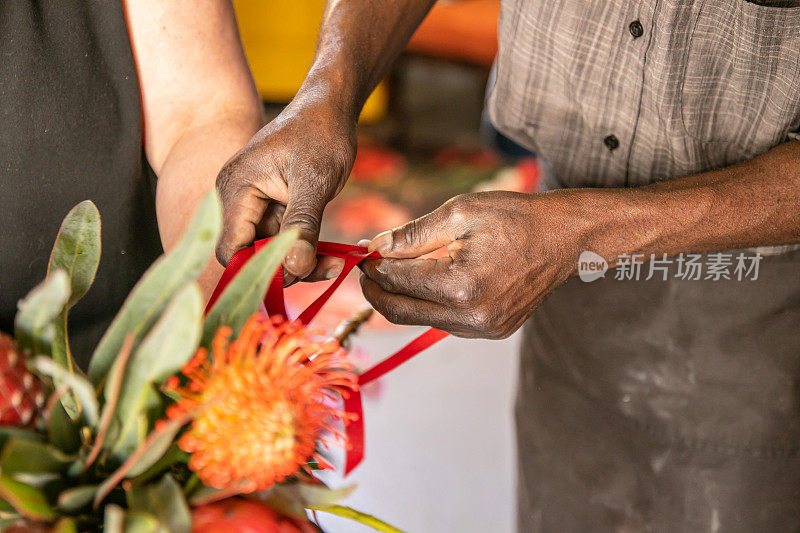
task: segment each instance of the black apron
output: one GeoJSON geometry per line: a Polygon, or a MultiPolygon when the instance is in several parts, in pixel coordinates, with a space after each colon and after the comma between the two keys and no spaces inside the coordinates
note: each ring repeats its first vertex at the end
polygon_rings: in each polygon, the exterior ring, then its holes
{"type": "Polygon", "coordinates": [[[525,325],[517,413],[519,467],[518,511],[520,531],[585,532],[795,532],[800,530],[800,250],[762,258],[757,280],[727,281],[696,281],[675,279],[675,263],[667,279],[616,281],[611,270],[605,278],[588,283],[574,278],[555,291],[525,325]]]}
{"type": "Polygon", "coordinates": [[[142,114],[140,92],[122,2],[108,0],[3,0],[0,4],[0,330],[11,331],[18,300],[45,277],[49,254],[63,217],[76,204],[88,198],[96,203],[102,218],[102,258],[93,289],[70,312],[70,340],[76,361],[85,366],[100,335],[146,267],[162,252],[155,219],[153,185],[142,149],[142,114]]]}

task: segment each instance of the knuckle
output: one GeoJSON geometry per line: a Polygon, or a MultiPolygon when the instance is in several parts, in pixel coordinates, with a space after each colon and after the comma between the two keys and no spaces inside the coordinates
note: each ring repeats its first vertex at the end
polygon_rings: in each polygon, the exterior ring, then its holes
{"type": "Polygon", "coordinates": [[[454,303],[463,306],[467,306],[473,303],[476,299],[478,295],[478,284],[473,278],[466,276],[459,276],[456,282],[452,284],[451,297],[454,303]]]}
{"type": "Polygon", "coordinates": [[[399,306],[391,306],[380,311],[388,321],[397,324],[401,324],[404,315],[401,311],[399,306]]]}
{"type": "Polygon", "coordinates": [[[468,213],[469,209],[463,198],[459,196],[448,201],[448,205],[446,213],[451,223],[455,226],[459,226],[465,223],[469,217],[468,213]]]}
{"type": "Polygon", "coordinates": [[[452,299],[456,304],[463,305],[468,305],[472,300],[473,296],[472,292],[468,286],[458,285],[452,292],[452,299]]]}
{"type": "Polygon", "coordinates": [[[397,292],[400,287],[404,286],[405,277],[397,272],[388,261],[381,261],[381,263],[375,267],[374,272],[375,274],[375,278],[384,289],[390,292],[397,292]]]}
{"type": "Polygon", "coordinates": [[[230,258],[230,255],[226,247],[221,244],[216,247],[216,257],[218,262],[223,266],[227,266],[230,258]]]}
{"type": "Polygon", "coordinates": [[[481,307],[475,309],[470,312],[470,325],[472,329],[479,332],[484,335],[491,334],[494,332],[494,327],[495,323],[494,314],[489,310],[481,307]]]}
{"type": "Polygon", "coordinates": [[[233,183],[236,174],[235,165],[235,158],[225,164],[217,175],[216,182],[216,187],[222,196],[229,191],[233,183]]]}
{"type": "Polygon", "coordinates": [[[417,220],[413,220],[398,228],[393,230],[392,233],[393,246],[397,243],[409,244],[420,241],[423,236],[421,226],[417,220]]]}
{"type": "Polygon", "coordinates": [[[288,210],[284,214],[283,221],[284,225],[296,225],[308,229],[316,230],[319,225],[319,218],[312,206],[306,205],[299,206],[294,206],[290,213],[288,210]]]}

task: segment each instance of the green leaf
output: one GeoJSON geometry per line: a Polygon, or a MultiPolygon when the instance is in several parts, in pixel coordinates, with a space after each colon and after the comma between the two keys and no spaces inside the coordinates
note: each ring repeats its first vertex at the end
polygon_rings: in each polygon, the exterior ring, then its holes
{"type": "Polygon", "coordinates": [[[31,441],[43,441],[42,435],[32,430],[7,426],[0,426],[0,446],[4,445],[9,439],[14,438],[23,439],[31,441]]]}
{"type": "Polygon", "coordinates": [[[238,332],[250,316],[257,311],[275,272],[292,244],[296,241],[298,234],[297,228],[292,228],[281,233],[251,258],[247,262],[227,286],[207,315],[204,326],[201,345],[208,347],[218,328],[223,325],[229,325],[234,332],[238,332]]]}
{"type": "MultiPolygon", "coordinates": [[[[71,371],[75,371],[75,366],[68,343],[68,307],[66,305],[54,322],[54,337],[51,349],[51,354],[52,358],[64,367],[71,371]]],[[[61,396],[58,403],[63,406],[65,410],[71,419],[77,421],[80,419],[81,413],[80,405],[72,392],[70,390],[61,396]]],[[[55,381],[53,386],[57,389],[64,384],[55,381]]]]}
{"type": "Polygon", "coordinates": [[[71,372],[48,357],[40,356],[33,360],[34,367],[41,373],[51,377],[55,381],[59,381],[65,385],[74,393],[81,405],[83,415],[87,424],[92,427],[96,426],[98,418],[98,404],[95,391],[91,384],[84,378],[75,373],[71,372]]]}
{"type": "Polygon", "coordinates": [[[36,488],[19,482],[4,474],[0,474],[0,497],[15,508],[18,512],[27,518],[38,521],[51,521],[56,518],[56,514],[49,505],[43,492],[36,488]]]}
{"type": "Polygon", "coordinates": [[[94,499],[95,507],[126,477],[132,472],[140,474],[157,461],[166,451],[172,443],[178,431],[191,420],[193,413],[187,413],[181,417],[166,421],[163,425],[158,427],[149,434],[145,440],[136,450],[118,469],[104,479],[98,489],[94,499]]]}
{"type": "Polygon", "coordinates": [[[147,447],[143,454],[124,476],[128,478],[135,477],[142,474],[162,458],[171,446],[175,438],[183,425],[175,425],[166,430],[147,447]]]}
{"type": "Polygon", "coordinates": [[[97,485],[80,485],[65,490],[58,495],[57,507],[61,510],[68,513],[74,513],[88,506],[91,502],[97,489],[97,485]]]}
{"type": "Polygon", "coordinates": [[[356,489],[355,485],[348,486],[338,489],[332,489],[322,484],[318,485],[296,481],[288,481],[274,486],[262,498],[268,505],[282,513],[296,518],[305,519],[306,515],[305,509],[309,507],[326,507],[334,504],[350,495],[356,489]]]}
{"type": "Polygon", "coordinates": [[[156,517],[149,513],[135,512],[128,512],[125,518],[124,525],[124,533],[172,533],[161,525],[156,517]]]}
{"type": "MultiPolygon", "coordinates": [[[[63,220],[51,253],[47,271],[49,276],[54,272],[61,270],[67,273],[70,285],[70,296],[67,304],[61,312],[55,323],[55,335],[52,346],[52,358],[66,368],[73,370],[74,364],[69,347],[67,330],[68,318],[68,311],[88,290],[94,280],[101,256],[100,215],[95,205],[88,199],[73,208],[63,220]]],[[[69,394],[60,398],[73,419],[77,419],[79,411],[73,396],[69,394]]]]}
{"type": "Polygon", "coordinates": [[[221,215],[220,204],[216,191],[211,191],[201,204],[182,240],[172,251],[158,259],[147,271],[136,285],[95,350],[89,368],[89,379],[96,385],[102,383],[127,334],[133,334],[137,343],[151,328],[174,295],[188,282],[197,278],[207,264],[213,253],[221,227],[221,215]]]}
{"type": "Polygon", "coordinates": [[[21,472],[30,473],[56,473],[64,471],[75,458],[50,445],[44,443],[22,439],[11,439],[4,446],[0,455],[0,472],[11,475],[21,472]]]}
{"type": "Polygon", "coordinates": [[[403,533],[403,531],[371,515],[359,511],[348,506],[336,505],[322,506],[318,507],[314,506],[309,507],[309,509],[334,514],[358,522],[375,530],[386,533],[403,533]]]}
{"type": "Polygon", "coordinates": [[[152,513],[171,533],[191,533],[191,517],[188,505],[179,484],[167,473],[157,482],[134,487],[127,491],[127,499],[129,508],[135,512],[152,513]]]}
{"type": "Polygon", "coordinates": [[[177,293],[159,320],[142,342],[130,361],[124,376],[115,415],[121,426],[117,439],[110,447],[116,456],[127,457],[138,445],[136,434],[136,423],[139,416],[146,412],[148,391],[168,377],[176,374],[194,354],[200,337],[203,308],[202,296],[196,283],[190,282],[182,290],[177,293]]]}
{"type": "Polygon", "coordinates": [[[224,498],[222,498],[217,496],[221,493],[229,494],[231,492],[227,489],[217,489],[203,485],[201,485],[192,491],[189,499],[191,506],[200,506],[212,501],[216,501],[224,498]]]}
{"type": "Polygon", "coordinates": [[[50,411],[47,421],[47,432],[49,441],[58,448],[68,453],[76,453],[81,443],[80,438],[80,426],[74,422],[67,413],[64,407],[60,402],[56,402],[50,411]]]}
{"type": "Polygon", "coordinates": [[[91,201],[87,200],[77,205],[67,214],[62,223],[51,253],[48,269],[48,275],[57,270],[65,270],[70,281],[71,293],[69,300],[69,307],[73,306],[88,290],[94,280],[101,254],[100,223],[100,215],[95,205],[91,201]]]}
{"type": "Polygon", "coordinates": [[[51,533],[78,533],[77,525],[74,519],[68,517],[64,517],[59,520],[51,529],[51,533]]]}
{"type": "Polygon", "coordinates": [[[46,486],[61,479],[62,474],[58,473],[46,472],[33,473],[29,472],[18,472],[11,475],[15,480],[30,486],[40,488],[44,490],[46,486]]]}
{"type": "MultiPolygon", "coordinates": [[[[11,508],[11,512],[0,515],[0,532],[4,532],[13,527],[19,527],[21,522],[23,521],[22,517],[11,508]]],[[[4,503],[1,501],[0,499],[0,503],[4,503]]]]}
{"type": "MultiPolygon", "coordinates": [[[[15,514],[19,516],[16,510],[8,503],[4,500],[0,498],[0,516],[5,516],[15,514]]],[[[0,531],[4,531],[2,525],[0,522],[0,531]]]]}
{"type": "Polygon", "coordinates": [[[17,314],[15,320],[15,336],[21,347],[33,355],[44,354],[49,355],[55,332],[54,321],[64,307],[69,297],[69,282],[67,274],[63,271],[55,271],[46,279],[29,292],[27,296],[19,302],[17,314]]]}
{"type": "MultiPolygon", "coordinates": [[[[135,476],[132,483],[139,485],[145,483],[163,473],[169,468],[178,463],[187,463],[191,455],[181,450],[173,443],[159,459],[149,466],[141,473],[128,474],[127,477],[131,478],[135,476]]],[[[141,465],[137,465],[134,471],[141,470],[146,463],[142,461],[141,465]]]]}
{"type": "Polygon", "coordinates": [[[122,508],[116,505],[110,504],[105,506],[104,511],[103,533],[123,533],[125,522],[125,513],[122,508]]]}

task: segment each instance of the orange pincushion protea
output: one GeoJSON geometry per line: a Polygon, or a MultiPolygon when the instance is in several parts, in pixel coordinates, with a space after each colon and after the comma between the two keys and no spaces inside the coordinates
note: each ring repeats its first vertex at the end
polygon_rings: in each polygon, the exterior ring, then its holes
{"type": "Polygon", "coordinates": [[[317,440],[325,442],[327,434],[342,439],[335,426],[339,420],[347,422],[348,415],[336,407],[338,395],[357,389],[357,379],[344,351],[336,340],[320,341],[303,325],[257,313],[249,319],[236,340],[230,342],[231,330],[227,327],[220,327],[212,344],[211,357],[202,347],[181,372],[189,379],[185,387],[178,386],[179,378],[171,378],[166,386],[182,397],[166,411],[169,418],[176,419],[193,412],[193,423],[178,441],[178,447],[191,454],[189,466],[206,486],[246,493],[266,489],[303,469],[310,458],[325,464],[316,454],[317,440]]]}

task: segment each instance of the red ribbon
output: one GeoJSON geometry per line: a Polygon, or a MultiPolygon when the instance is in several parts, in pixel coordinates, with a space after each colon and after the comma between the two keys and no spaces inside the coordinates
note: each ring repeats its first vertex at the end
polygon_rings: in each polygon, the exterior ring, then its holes
{"type": "MultiPolygon", "coordinates": [[[[344,266],[342,271],[333,283],[308,307],[297,318],[302,324],[307,324],[312,320],[354,267],[363,260],[381,258],[377,252],[370,253],[365,247],[319,241],[316,254],[344,259],[344,266]]],[[[361,374],[358,381],[360,387],[391,371],[448,335],[446,332],[432,328],[419,336],[395,353],[361,374]]],[[[364,441],[363,406],[360,390],[355,390],[344,398],[344,409],[355,417],[345,428],[348,444],[348,449],[345,466],[345,475],[349,474],[364,458],[364,441]]],[[[253,246],[241,250],[234,255],[222,275],[206,307],[206,313],[211,309],[224,289],[247,261],[271,240],[264,239],[255,242],[253,246]]],[[[284,301],[282,269],[279,268],[271,281],[264,299],[264,305],[268,314],[281,316],[288,320],[284,301]]]]}

